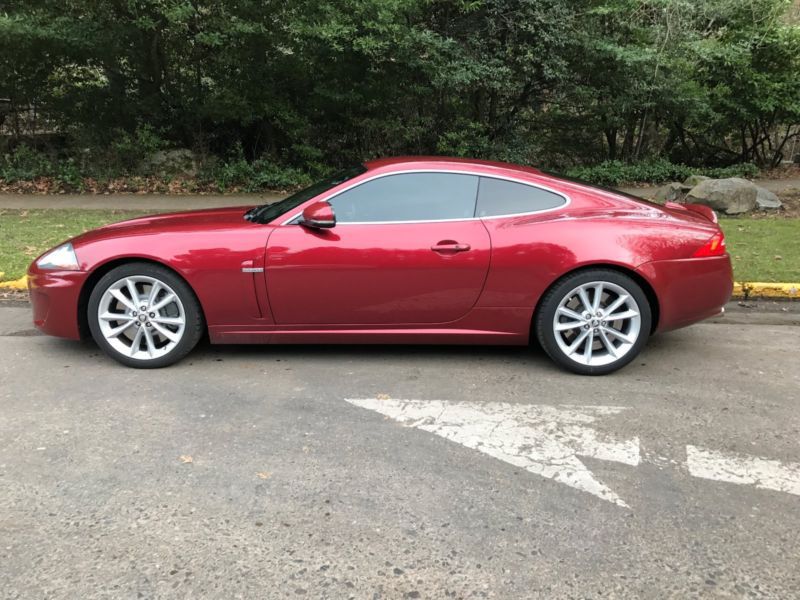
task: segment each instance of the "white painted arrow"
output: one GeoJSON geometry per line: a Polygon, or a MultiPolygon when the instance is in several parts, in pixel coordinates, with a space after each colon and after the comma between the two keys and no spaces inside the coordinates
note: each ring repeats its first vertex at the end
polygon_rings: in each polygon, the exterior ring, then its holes
{"type": "Polygon", "coordinates": [[[692,476],[706,479],[754,486],[758,488],[779,491],[800,496],[800,463],[783,463],[779,461],[746,455],[711,450],[689,445],[687,445],[687,467],[692,476]]]}
{"type": "Polygon", "coordinates": [[[407,426],[421,429],[496,458],[624,507],[628,506],[616,493],[594,477],[591,471],[579,460],[577,455],[635,466],[640,462],[639,441],[637,437],[622,441],[602,438],[589,426],[600,417],[620,414],[626,407],[596,406],[574,406],[522,405],[497,402],[458,402],[382,399],[346,399],[351,404],[383,414],[407,426]]]}

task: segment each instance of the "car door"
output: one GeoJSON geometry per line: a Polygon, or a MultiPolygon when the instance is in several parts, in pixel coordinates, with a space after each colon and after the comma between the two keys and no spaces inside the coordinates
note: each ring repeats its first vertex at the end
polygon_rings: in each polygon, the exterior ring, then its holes
{"type": "Polygon", "coordinates": [[[270,303],[276,323],[286,325],[397,325],[447,323],[466,315],[476,303],[485,282],[490,263],[490,239],[484,224],[474,217],[479,177],[467,174],[418,172],[386,175],[367,180],[328,199],[338,220],[334,228],[314,229],[298,224],[286,224],[277,228],[269,238],[265,273],[270,303]]]}

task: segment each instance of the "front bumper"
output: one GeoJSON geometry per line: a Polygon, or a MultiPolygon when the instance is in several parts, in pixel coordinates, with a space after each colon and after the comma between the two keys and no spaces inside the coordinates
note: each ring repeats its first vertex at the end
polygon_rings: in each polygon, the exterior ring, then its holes
{"type": "Polygon", "coordinates": [[[47,334],[72,339],[80,339],[80,329],[78,321],[78,311],[80,292],[88,274],[82,271],[46,271],[38,269],[34,264],[28,271],[28,285],[33,312],[33,322],[36,328],[47,334]]]}
{"type": "Polygon", "coordinates": [[[637,270],[653,287],[659,302],[659,316],[656,331],[667,331],[685,326],[720,314],[731,297],[733,288],[733,276],[730,258],[727,254],[723,256],[703,258],[694,258],[651,262],[640,266],[637,270]]]}

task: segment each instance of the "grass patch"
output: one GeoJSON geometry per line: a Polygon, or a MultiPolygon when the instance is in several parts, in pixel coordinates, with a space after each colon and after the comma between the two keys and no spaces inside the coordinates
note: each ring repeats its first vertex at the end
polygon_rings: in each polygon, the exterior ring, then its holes
{"type": "MultiPolygon", "coordinates": [[[[0,272],[4,272],[3,280],[12,280],[24,275],[30,262],[42,252],[69,238],[95,227],[155,212],[150,211],[100,210],[18,210],[6,209],[0,211],[0,272]]],[[[732,258],[736,281],[800,282],[800,219],[753,219],[723,218],[721,222],[732,258]]]]}
{"type": "Polygon", "coordinates": [[[31,261],[42,252],[72,237],[99,226],[132,218],[154,212],[149,211],[99,210],[22,210],[0,209],[0,272],[6,273],[0,280],[14,280],[25,274],[31,261]]]}
{"type": "Polygon", "coordinates": [[[727,246],[732,258],[735,280],[741,282],[782,282],[791,283],[800,282],[800,219],[770,219],[724,218],[720,222],[726,237],[727,246]]]}

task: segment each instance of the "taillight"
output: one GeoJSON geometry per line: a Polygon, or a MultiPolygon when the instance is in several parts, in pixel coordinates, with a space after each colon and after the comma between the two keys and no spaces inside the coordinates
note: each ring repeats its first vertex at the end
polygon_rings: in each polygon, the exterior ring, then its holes
{"type": "Polygon", "coordinates": [[[725,238],[723,232],[719,231],[705,244],[696,251],[693,255],[693,257],[706,257],[721,256],[725,254],[726,248],[725,238]]]}

